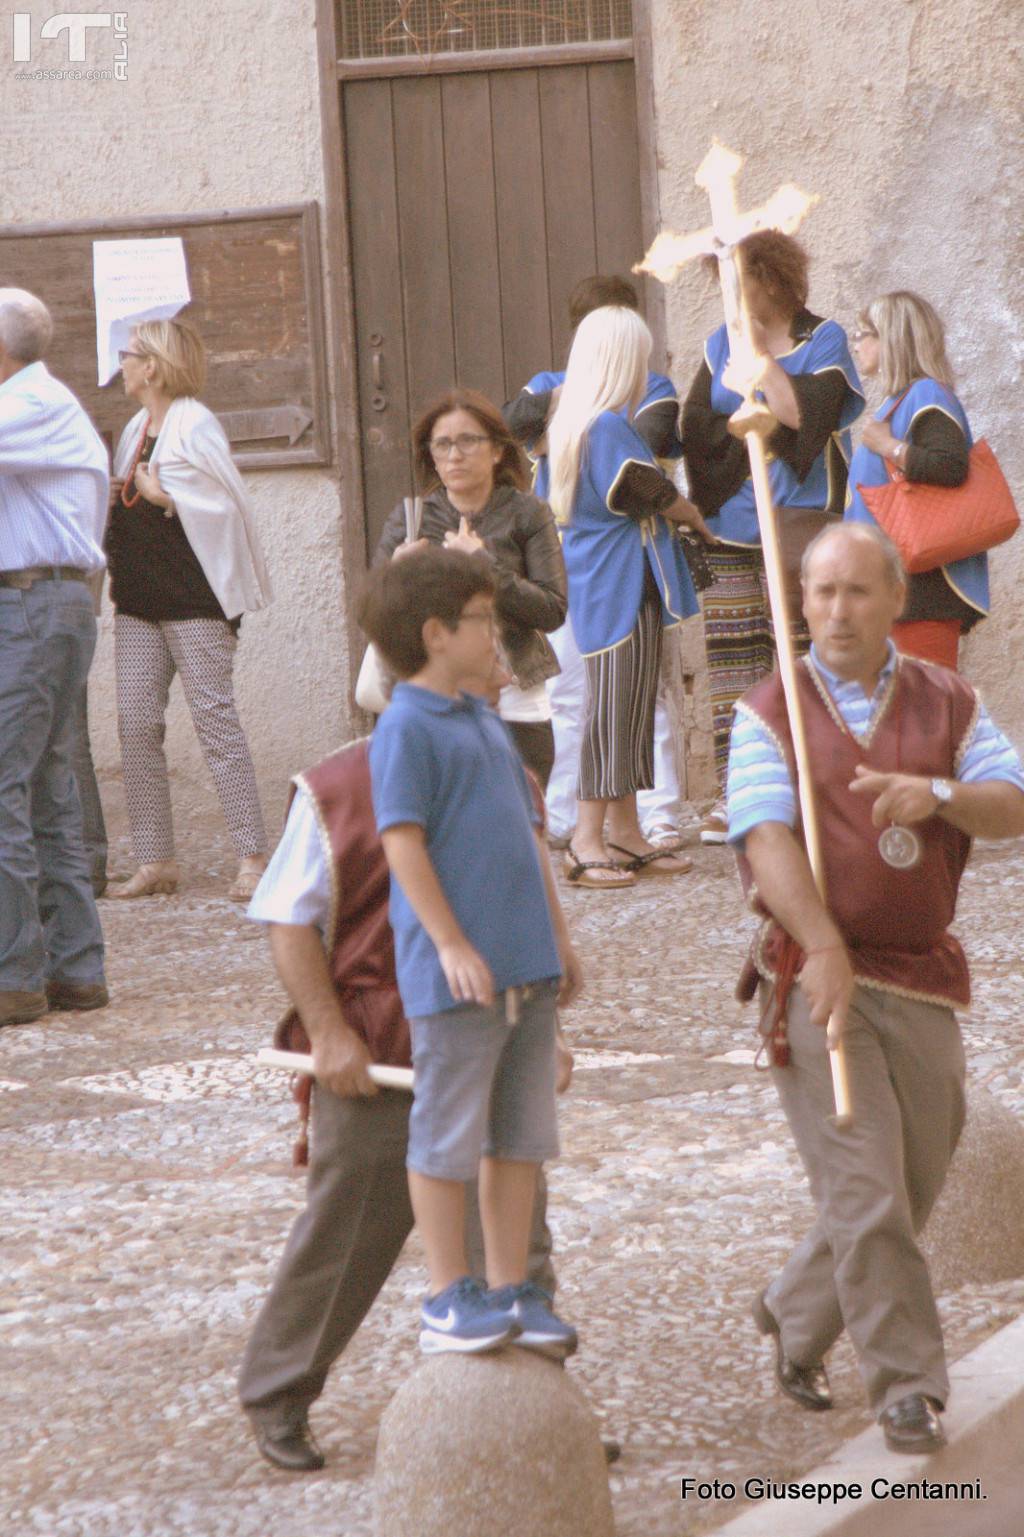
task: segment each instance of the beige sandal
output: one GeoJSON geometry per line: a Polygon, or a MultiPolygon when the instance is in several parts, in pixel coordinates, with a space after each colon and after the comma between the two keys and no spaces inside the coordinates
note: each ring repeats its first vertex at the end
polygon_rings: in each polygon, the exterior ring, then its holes
{"type": "Polygon", "coordinates": [[[143,864],[130,879],[120,885],[108,886],[104,896],[112,900],[126,900],[157,895],[172,895],[176,893],[179,881],[179,872],[175,861],[161,861],[150,864],[143,864]]]}
{"type": "Polygon", "coordinates": [[[242,860],[236,877],[227,894],[230,900],[248,903],[252,898],[268,865],[268,859],[257,856],[251,856],[242,860]]]}

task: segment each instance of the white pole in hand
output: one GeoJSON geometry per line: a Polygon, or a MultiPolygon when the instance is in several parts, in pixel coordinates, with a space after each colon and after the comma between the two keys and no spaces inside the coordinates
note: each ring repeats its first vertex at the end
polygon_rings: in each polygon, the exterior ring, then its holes
{"type": "MultiPolygon", "coordinates": [[[[263,1048],[257,1052],[255,1060],[258,1066],[269,1067],[298,1073],[309,1076],[315,1076],[313,1055],[270,1048],[263,1048]]],[[[408,1092],[412,1092],[414,1087],[413,1069],[377,1064],[371,1064],[368,1070],[369,1078],[379,1086],[408,1092]]]]}

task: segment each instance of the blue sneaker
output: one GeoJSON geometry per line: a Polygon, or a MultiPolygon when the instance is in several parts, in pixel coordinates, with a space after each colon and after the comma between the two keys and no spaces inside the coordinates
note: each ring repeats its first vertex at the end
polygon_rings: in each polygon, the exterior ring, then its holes
{"type": "Polygon", "coordinates": [[[487,1301],[490,1306],[519,1326],[519,1332],[513,1343],[558,1360],[564,1360],[577,1350],[578,1338],[576,1330],[556,1316],[551,1310],[552,1296],[531,1280],[517,1285],[510,1285],[487,1292],[487,1301]]]}
{"type": "Polygon", "coordinates": [[[464,1276],[424,1303],[421,1312],[422,1328],[420,1336],[420,1349],[426,1354],[448,1352],[473,1353],[498,1349],[513,1339],[519,1332],[519,1326],[509,1312],[494,1305],[483,1284],[473,1277],[464,1276]]]}

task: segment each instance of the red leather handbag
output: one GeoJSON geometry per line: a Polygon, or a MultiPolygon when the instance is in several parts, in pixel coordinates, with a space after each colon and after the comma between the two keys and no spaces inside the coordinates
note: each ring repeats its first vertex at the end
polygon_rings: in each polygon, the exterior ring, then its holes
{"type": "Polygon", "coordinates": [[[889,466],[890,480],[884,485],[858,487],[867,508],[898,549],[907,573],[920,573],[983,552],[1011,538],[1021,524],[1010,487],[987,440],[980,440],[970,450],[967,480],[959,487],[946,487],[909,480],[889,466]]]}

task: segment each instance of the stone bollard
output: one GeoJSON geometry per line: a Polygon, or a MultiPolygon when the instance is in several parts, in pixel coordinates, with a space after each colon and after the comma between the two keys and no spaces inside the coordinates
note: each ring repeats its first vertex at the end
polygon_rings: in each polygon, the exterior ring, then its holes
{"type": "Polygon", "coordinates": [[[376,1520],[379,1537],[581,1537],[615,1537],[608,1477],[596,1418],[564,1368],[524,1349],[509,1348],[492,1354],[470,1357],[444,1353],[424,1360],[395,1395],[380,1421],[375,1473],[376,1520]]]}
{"type": "Polygon", "coordinates": [[[969,1087],[967,1095],[967,1121],[942,1193],[921,1236],[921,1247],[927,1259],[935,1293],[940,1295],[970,1284],[988,1284],[1024,1276],[1024,1227],[1019,1216],[1024,1208],[1024,1124],[983,1088],[969,1087]]]}

